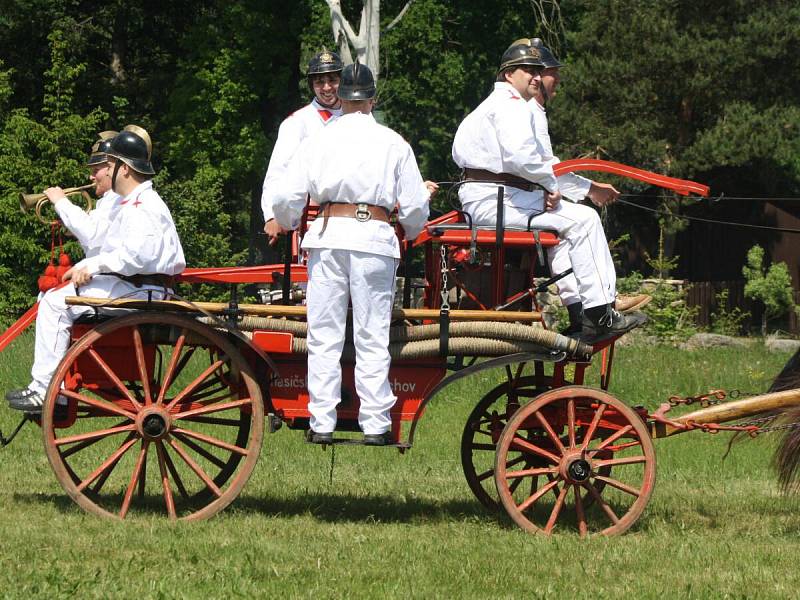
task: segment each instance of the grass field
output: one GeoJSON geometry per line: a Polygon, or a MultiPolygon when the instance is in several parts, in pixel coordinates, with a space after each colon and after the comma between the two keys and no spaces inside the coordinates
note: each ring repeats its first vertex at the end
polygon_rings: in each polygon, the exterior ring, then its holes
{"type": "MultiPolygon", "coordinates": [[[[561,531],[548,540],[520,532],[507,517],[489,514],[472,496],[460,470],[459,441],[463,424],[474,402],[495,385],[500,374],[485,373],[458,383],[432,404],[418,430],[415,447],[404,456],[386,448],[337,447],[332,480],[330,484],[331,454],[302,442],[300,433],[282,430],[266,437],[259,464],[247,487],[233,505],[211,520],[193,524],[170,524],[163,518],[138,516],[121,524],[83,513],[65,494],[48,466],[38,428],[28,425],[13,444],[0,451],[0,597],[105,598],[285,597],[346,598],[406,597],[425,598],[512,598],[795,597],[800,586],[800,503],[778,493],[769,463],[776,438],[768,436],[738,444],[723,462],[728,436],[695,432],[656,442],[657,486],[643,517],[627,534],[613,539],[580,539],[577,534],[561,531]]],[[[752,349],[684,352],[664,347],[619,349],[610,392],[629,403],[654,407],[672,394],[699,393],[715,387],[762,392],[788,357],[752,349]]],[[[32,341],[25,336],[0,355],[0,381],[3,389],[26,384],[32,341]]],[[[6,408],[0,410],[0,427],[7,434],[19,417],[6,408]]]]}

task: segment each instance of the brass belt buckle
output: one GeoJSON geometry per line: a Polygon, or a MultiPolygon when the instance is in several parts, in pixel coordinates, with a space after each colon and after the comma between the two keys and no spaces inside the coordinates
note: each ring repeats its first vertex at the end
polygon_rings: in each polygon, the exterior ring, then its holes
{"type": "Polygon", "coordinates": [[[356,206],[355,217],[357,221],[362,222],[367,222],[372,218],[372,214],[369,210],[369,205],[365,203],[357,203],[356,206]]]}

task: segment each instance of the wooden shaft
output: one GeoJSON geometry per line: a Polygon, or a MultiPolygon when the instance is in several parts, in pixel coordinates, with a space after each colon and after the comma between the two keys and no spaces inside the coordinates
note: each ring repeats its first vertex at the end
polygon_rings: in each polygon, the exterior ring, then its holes
{"type": "MultiPolygon", "coordinates": [[[[672,419],[677,422],[685,424],[690,421],[699,424],[715,423],[719,424],[753,416],[776,410],[781,410],[800,405],[800,389],[794,389],[785,391],[771,393],[731,402],[727,402],[700,409],[672,419]]],[[[678,433],[684,430],[668,425],[654,437],[662,437],[678,433]]]]}
{"type": "MultiPolygon", "coordinates": [[[[152,301],[142,300],[94,298],[73,296],[65,298],[67,305],[71,305],[110,308],[145,309],[160,311],[188,311],[192,312],[203,311],[213,314],[222,314],[229,308],[227,303],[168,301],[152,301]]],[[[521,312],[474,310],[450,310],[450,320],[469,321],[538,322],[542,320],[540,312],[521,312]]],[[[238,309],[242,314],[249,315],[275,317],[306,317],[307,311],[305,306],[264,305],[256,304],[239,304],[238,309]]],[[[438,320],[440,313],[438,309],[396,309],[392,311],[392,319],[438,320]]]]}

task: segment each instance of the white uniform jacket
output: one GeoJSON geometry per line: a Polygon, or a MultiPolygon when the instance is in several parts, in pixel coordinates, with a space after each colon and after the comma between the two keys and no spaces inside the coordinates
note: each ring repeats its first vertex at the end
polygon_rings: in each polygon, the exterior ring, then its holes
{"type": "Polygon", "coordinates": [[[54,205],[56,211],[65,227],[74,235],[84,250],[85,257],[91,257],[98,254],[103,243],[110,224],[116,212],[120,207],[122,197],[109,189],[98,201],[94,209],[88,212],[72,203],[68,198],[60,200],[54,205]]]}
{"type": "MultiPolygon", "coordinates": [[[[399,134],[375,121],[371,114],[353,113],[344,115],[318,133],[304,141],[290,165],[287,175],[272,199],[275,218],[282,227],[293,230],[297,227],[309,194],[313,202],[362,203],[380,206],[391,212],[397,204],[399,220],[409,240],[414,239],[422,230],[429,216],[429,194],[422,179],[411,147],[399,134]]],[[[302,242],[303,249],[322,248],[358,251],[399,258],[399,244],[392,225],[373,219],[364,223],[348,217],[331,217],[323,235],[323,218],[318,218],[312,223],[302,242]]]]}
{"type": "MultiPolygon", "coordinates": [[[[536,99],[531,99],[528,103],[534,118],[535,133],[542,150],[542,158],[552,167],[560,162],[559,158],[553,155],[546,110],[536,99]]],[[[557,177],[559,190],[564,197],[575,202],[579,202],[587,196],[592,184],[590,179],[572,173],[568,173],[557,177]]]]}
{"type": "Polygon", "coordinates": [[[159,195],[152,187],[151,180],[142,183],[118,203],[119,207],[109,225],[98,254],[83,259],[75,267],[86,269],[92,276],[101,273],[116,273],[124,275],[147,274],[177,275],[184,270],[185,264],[184,253],[170,211],[159,195]]]}
{"type": "Polygon", "coordinates": [[[311,103],[300,109],[288,117],[281,123],[262,188],[262,195],[261,204],[265,222],[274,218],[269,190],[275,187],[285,174],[292,157],[305,139],[323,128],[341,115],[341,109],[332,109],[326,108],[319,104],[315,98],[311,103]]]}
{"type": "MultiPolygon", "coordinates": [[[[494,90],[481,104],[462,121],[456,133],[452,150],[453,159],[460,168],[484,169],[494,173],[508,173],[538,184],[551,192],[558,191],[558,184],[550,163],[545,160],[543,150],[536,136],[531,111],[526,102],[510,84],[496,81],[494,90]]],[[[462,203],[466,209],[471,203],[485,201],[497,196],[497,185],[472,183],[461,187],[458,193],[462,203]]],[[[517,206],[520,202],[527,206],[531,199],[530,193],[523,192],[507,185],[505,203],[510,206],[517,206]]]]}

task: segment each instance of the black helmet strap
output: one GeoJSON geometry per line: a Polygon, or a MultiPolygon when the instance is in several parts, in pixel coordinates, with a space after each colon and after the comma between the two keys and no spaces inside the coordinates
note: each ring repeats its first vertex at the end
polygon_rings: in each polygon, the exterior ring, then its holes
{"type": "Polygon", "coordinates": [[[112,190],[117,191],[115,190],[116,184],[116,180],[119,169],[122,162],[122,161],[117,158],[115,158],[115,164],[114,169],[112,175],[111,184],[112,190]]]}

